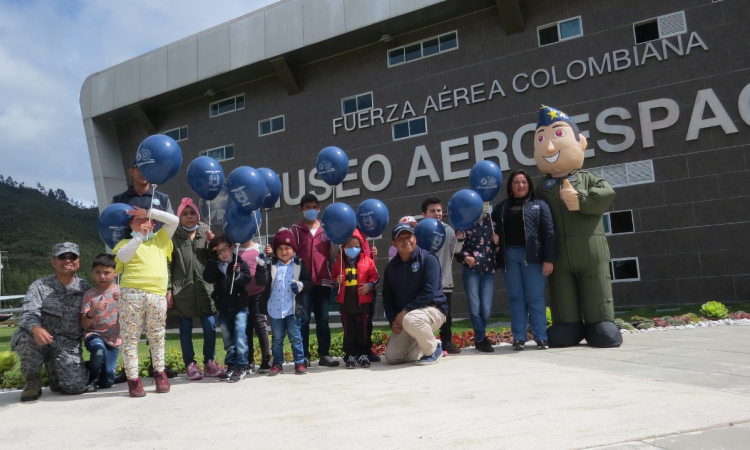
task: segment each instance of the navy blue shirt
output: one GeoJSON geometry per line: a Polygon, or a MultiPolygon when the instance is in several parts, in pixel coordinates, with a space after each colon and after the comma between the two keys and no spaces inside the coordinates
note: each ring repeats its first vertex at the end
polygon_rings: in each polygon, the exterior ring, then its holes
{"type": "Polygon", "coordinates": [[[391,324],[402,310],[410,311],[427,306],[435,306],[444,314],[448,314],[448,307],[446,298],[442,290],[442,276],[440,264],[436,256],[417,246],[408,261],[403,261],[398,253],[386,266],[383,280],[383,305],[387,319],[391,324]]]}

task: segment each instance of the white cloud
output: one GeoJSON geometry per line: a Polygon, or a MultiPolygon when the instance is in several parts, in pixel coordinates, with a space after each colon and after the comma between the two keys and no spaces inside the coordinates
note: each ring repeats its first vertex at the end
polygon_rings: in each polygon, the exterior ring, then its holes
{"type": "Polygon", "coordinates": [[[0,2],[0,131],[0,174],[33,187],[38,181],[48,188],[62,188],[69,196],[88,204],[96,197],[78,101],[80,89],[87,76],[175,41],[274,3],[276,0],[215,0],[210,2],[195,0],[135,0],[115,2],[97,0],[7,1],[0,2]]]}

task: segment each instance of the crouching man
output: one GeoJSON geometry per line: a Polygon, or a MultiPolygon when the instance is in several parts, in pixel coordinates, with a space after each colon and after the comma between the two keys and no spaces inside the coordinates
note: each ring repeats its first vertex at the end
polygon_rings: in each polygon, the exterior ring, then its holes
{"type": "Polygon", "coordinates": [[[409,224],[403,223],[395,226],[392,231],[392,241],[399,253],[388,264],[385,269],[383,289],[383,303],[386,316],[392,328],[385,354],[388,364],[396,364],[415,361],[423,365],[437,363],[442,354],[441,344],[433,335],[445,321],[448,310],[446,298],[442,291],[442,283],[441,266],[436,256],[417,246],[414,232],[409,224]]]}

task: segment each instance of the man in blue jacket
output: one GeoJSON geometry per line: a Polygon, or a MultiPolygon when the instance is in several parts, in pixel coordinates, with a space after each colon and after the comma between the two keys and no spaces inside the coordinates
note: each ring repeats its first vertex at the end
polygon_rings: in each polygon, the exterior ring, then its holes
{"type": "Polygon", "coordinates": [[[441,344],[433,335],[445,321],[448,310],[446,298],[442,291],[442,277],[440,264],[436,256],[423,249],[417,247],[414,232],[409,224],[403,223],[395,226],[392,231],[393,245],[398,249],[398,255],[389,262],[385,269],[382,294],[385,313],[392,328],[385,354],[388,364],[396,364],[414,361],[422,365],[437,363],[442,354],[441,344]]]}

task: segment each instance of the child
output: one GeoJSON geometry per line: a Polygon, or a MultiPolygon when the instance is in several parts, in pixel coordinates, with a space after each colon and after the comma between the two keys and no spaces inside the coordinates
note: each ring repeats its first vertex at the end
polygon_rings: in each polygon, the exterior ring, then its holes
{"type": "Polygon", "coordinates": [[[269,314],[273,336],[272,352],[273,356],[273,365],[268,374],[274,376],[282,372],[284,359],[283,348],[285,333],[289,335],[294,361],[296,374],[303,375],[307,373],[301,333],[301,324],[304,313],[303,295],[312,288],[312,278],[310,273],[303,263],[294,256],[297,246],[295,236],[287,228],[281,228],[275,235],[272,249],[276,256],[271,259],[270,270],[263,296],[263,301],[269,314]]]}
{"type": "Polygon", "coordinates": [[[372,347],[371,336],[368,332],[368,324],[370,305],[373,300],[373,290],[378,283],[379,278],[375,264],[368,254],[362,251],[364,239],[359,231],[355,230],[353,235],[344,245],[343,249],[345,256],[334,263],[333,274],[339,287],[337,301],[340,305],[341,318],[344,330],[343,349],[346,355],[344,359],[347,368],[354,369],[358,363],[363,367],[370,367],[370,361],[368,357],[372,347]]]}
{"type": "Polygon", "coordinates": [[[114,383],[116,369],[121,341],[118,320],[118,301],[120,294],[118,285],[114,283],[116,263],[113,255],[100,254],[95,257],[92,266],[92,277],[96,286],[84,293],[81,309],[81,327],[86,331],[84,345],[91,355],[88,364],[89,377],[87,392],[95,392],[98,388],[110,388],[114,383]]]}
{"type": "Polygon", "coordinates": [[[130,396],[135,397],[142,397],[146,395],[138,371],[138,345],[144,322],[150,348],[157,394],[170,392],[170,384],[164,371],[165,327],[167,304],[166,296],[169,275],[168,266],[173,248],[171,239],[179,222],[175,215],[154,208],[147,210],[135,206],[127,212],[133,217],[130,222],[133,239],[124,239],[117,244],[114,250],[117,273],[121,273],[121,294],[118,306],[122,342],[123,358],[130,396]],[[155,220],[162,222],[164,226],[154,234],[155,220]],[[148,219],[149,210],[154,220],[148,219]]]}
{"type": "Polygon", "coordinates": [[[205,377],[221,377],[224,373],[214,361],[216,341],[215,311],[210,295],[213,287],[202,278],[204,269],[209,253],[208,243],[214,236],[205,223],[200,222],[199,210],[190,198],[183,198],[177,210],[180,226],[172,237],[173,247],[172,258],[169,266],[171,274],[167,299],[169,314],[179,319],[180,343],[188,380],[199,380],[205,377]],[[202,373],[196,361],[192,338],[193,318],[200,318],[203,334],[203,357],[204,373],[202,373]]]}
{"type": "Polygon", "coordinates": [[[271,368],[270,364],[271,356],[267,326],[267,318],[265,309],[261,307],[261,300],[262,294],[265,288],[265,283],[259,283],[257,277],[258,263],[261,258],[263,261],[262,270],[266,271],[265,264],[266,260],[260,249],[260,245],[251,240],[241,245],[238,251],[239,256],[247,263],[250,269],[252,280],[247,286],[247,292],[250,299],[250,320],[248,320],[247,334],[248,344],[248,372],[255,372],[254,351],[253,338],[252,334],[254,329],[258,339],[261,351],[262,359],[261,365],[258,369],[258,374],[267,374],[271,368]]]}
{"type": "MultiPolygon", "coordinates": [[[[248,363],[248,349],[246,328],[249,309],[249,299],[246,288],[251,280],[250,269],[246,262],[232,253],[233,245],[230,239],[226,235],[214,237],[209,244],[209,248],[214,252],[215,257],[207,261],[203,276],[206,281],[215,284],[212,296],[218,311],[224,345],[226,351],[225,362],[227,369],[226,375],[219,377],[232,383],[241,381],[246,374],[248,363]]],[[[265,279],[265,271],[258,271],[261,276],[265,279]]]]}

